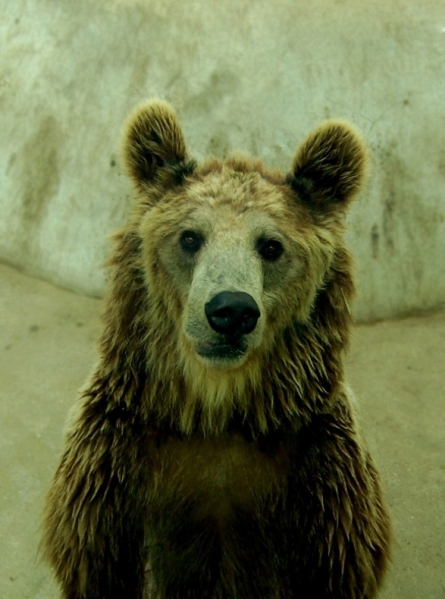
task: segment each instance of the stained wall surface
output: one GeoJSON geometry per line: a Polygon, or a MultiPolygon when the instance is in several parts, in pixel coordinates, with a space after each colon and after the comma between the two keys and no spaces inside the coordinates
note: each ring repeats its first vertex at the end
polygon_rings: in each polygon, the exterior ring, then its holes
{"type": "Polygon", "coordinates": [[[445,9],[436,0],[378,0],[368,3],[351,0],[79,0],[0,0],[0,131],[0,260],[60,285],[92,295],[101,295],[106,287],[102,264],[110,245],[105,237],[125,220],[131,189],[119,166],[120,125],[133,106],[147,97],[157,96],[169,100],[177,107],[192,154],[199,159],[211,153],[222,158],[235,148],[259,155],[271,166],[288,169],[298,143],[322,118],[341,117],[356,123],[368,141],[372,158],[372,173],[368,187],[350,213],[348,238],[356,257],[359,294],[354,311],[358,320],[369,320],[437,307],[445,302],[445,200],[445,145],[443,132],[445,111],[445,9]]]}

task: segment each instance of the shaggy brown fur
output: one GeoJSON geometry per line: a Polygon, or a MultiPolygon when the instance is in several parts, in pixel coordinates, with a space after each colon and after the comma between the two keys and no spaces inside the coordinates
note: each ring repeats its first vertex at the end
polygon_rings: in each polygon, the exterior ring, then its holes
{"type": "Polygon", "coordinates": [[[47,499],[44,524],[44,549],[67,599],[140,599],[149,595],[161,599],[313,599],[374,599],[389,560],[390,525],[377,474],[356,423],[344,379],[343,356],[348,340],[353,289],[350,257],[343,243],[344,211],[362,184],[366,162],[365,148],[356,133],[343,122],[321,124],[296,154],[291,175],[271,172],[252,158],[234,157],[223,163],[212,160],[198,168],[189,158],[177,118],[169,105],[156,100],[139,108],[129,120],[124,141],[124,160],[138,197],[128,223],[115,237],[111,291],[106,306],[99,364],[83,393],[67,435],[66,446],[47,499]],[[262,315],[241,349],[230,339],[210,329],[203,313],[211,289],[249,291],[262,315]]]}

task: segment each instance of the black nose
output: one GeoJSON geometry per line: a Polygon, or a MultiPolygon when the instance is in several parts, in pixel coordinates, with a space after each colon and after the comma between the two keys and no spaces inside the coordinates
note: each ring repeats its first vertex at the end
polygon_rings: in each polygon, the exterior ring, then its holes
{"type": "Polygon", "coordinates": [[[210,325],[216,332],[233,336],[237,336],[250,333],[255,329],[260,313],[258,306],[254,299],[248,294],[244,292],[222,292],[213,297],[205,306],[205,313],[210,325]]]}

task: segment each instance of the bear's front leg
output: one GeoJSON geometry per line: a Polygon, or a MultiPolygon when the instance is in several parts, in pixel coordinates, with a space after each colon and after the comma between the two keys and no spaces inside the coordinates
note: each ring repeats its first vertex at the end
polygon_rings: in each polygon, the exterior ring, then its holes
{"type": "Polygon", "coordinates": [[[369,455],[363,448],[363,440],[356,431],[348,409],[341,408],[336,415],[323,415],[316,417],[311,425],[301,432],[295,459],[295,471],[290,484],[290,500],[295,516],[290,542],[291,559],[290,564],[292,586],[295,590],[295,597],[325,599],[374,599],[382,582],[389,558],[389,550],[392,533],[388,512],[383,498],[378,475],[369,455]]]}
{"type": "Polygon", "coordinates": [[[63,599],[141,599],[144,595],[144,567],[147,560],[144,529],[147,481],[147,451],[142,430],[135,417],[120,407],[100,406],[97,399],[85,406],[75,428],[67,437],[66,447],[49,492],[45,508],[43,548],[55,571],[55,575],[63,590],[63,599]]]}

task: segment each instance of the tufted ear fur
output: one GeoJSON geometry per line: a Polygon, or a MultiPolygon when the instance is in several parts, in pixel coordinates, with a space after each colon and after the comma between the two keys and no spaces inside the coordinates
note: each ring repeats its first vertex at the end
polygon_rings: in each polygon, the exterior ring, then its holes
{"type": "Polygon", "coordinates": [[[301,198],[309,205],[319,210],[329,210],[346,207],[364,183],[367,163],[367,154],[364,143],[356,131],[347,123],[340,121],[327,121],[319,126],[306,140],[299,148],[294,158],[292,174],[288,177],[288,181],[301,198]]]}
{"type": "Polygon", "coordinates": [[[124,132],[123,151],[124,162],[127,172],[138,188],[144,189],[147,184],[173,178],[177,184],[192,170],[194,165],[191,161],[187,161],[187,151],[182,131],[174,109],[166,102],[159,100],[151,100],[139,106],[128,119],[124,132]]]}

